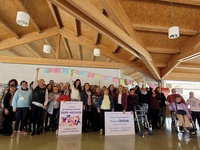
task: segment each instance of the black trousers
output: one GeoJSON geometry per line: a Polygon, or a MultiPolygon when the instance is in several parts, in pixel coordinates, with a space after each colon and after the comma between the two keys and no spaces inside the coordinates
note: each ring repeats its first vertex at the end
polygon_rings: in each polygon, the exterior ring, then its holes
{"type": "Polygon", "coordinates": [[[15,113],[14,113],[12,109],[13,108],[9,109],[9,114],[7,115],[3,112],[4,121],[3,128],[3,134],[7,135],[11,135],[13,131],[12,125],[14,118],[15,113]]]}
{"type": "Polygon", "coordinates": [[[37,124],[37,130],[39,133],[40,129],[42,120],[43,108],[35,105],[32,105],[32,116],[33,128],[33,132],[35,132],[36,126],[37,124]]]}
{"type": "Polygon", "coordinates": [[[91,112],[92,110],[92,127],[94,131],[98,131],[100,128],[100,114],[98,112],[96,107],[92,107],[91,112]]]}
{"type": "Polygon", "coordinates": [[[198,112],[192,111],[191,115],[192,115],[193,122],[196,124],[196,119],[197,121],[200,129],[200,112],[198,112]]]}
{"type": "Polygon", "coordinates": [[[123,111],[124,110],[122,104],[117,104],[116,107],[115,111],[123,111]]]}
{"type": "Polygon", "coordinates": [[[92,121],[92,111],[91,110],[87,111],[89,110],[84,110],[83,113],[83,131],[89,129],[91,127],[92,121]]]}
{"type": "Polygon", "coordinates": [[[100,109],[100,129],[104,129],[102,130],[105,131],[105,112],[109,112],[112,110],[108,110],[100,109]]]}
{"type": "Polygon", "coordinates": [[[159,121],[159,109],[150,109],[150,114],[151,122],[153,127],[157,127],[157,125],[159,121]]]}
{"type": "Polygon", "coordinates": [[[27,120],[27,116],[29,111],[29,108],[27,107],[23,107],[21,108],[17,108],[16,111],[16,120],[15,124],[14,131],[18,131],[20,121],[21,121],[20,130],[21,131],[23,131],[27,120]]]}

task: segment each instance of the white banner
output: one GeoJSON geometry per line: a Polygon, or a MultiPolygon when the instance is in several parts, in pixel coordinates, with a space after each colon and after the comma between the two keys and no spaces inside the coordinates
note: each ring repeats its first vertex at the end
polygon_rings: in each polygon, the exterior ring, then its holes
{"type": "Polygon", "coordinates": [[[82,132],[82,107],[83,103],[81,102],[61,102],[60,110],[59,123],[59,130],[58,135],[70,135],[81,134],[82,132]]]}
{"type": "Polygon", "coordinates": [[[113,135],[134,135],[135,133],[134,125],[134,121],[133,114],[132,114],[129,112],[124,113],[122,112],[105,112],[105,134],[106,136],[113,135]]]}

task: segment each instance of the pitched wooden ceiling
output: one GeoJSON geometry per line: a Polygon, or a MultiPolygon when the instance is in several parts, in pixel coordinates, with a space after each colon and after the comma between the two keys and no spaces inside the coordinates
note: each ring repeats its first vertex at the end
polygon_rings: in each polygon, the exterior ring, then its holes
{"type": "Polygon", "coordinates": [[[0,0],[0,62],[35,64],[75,66],[115,68],[124,68],[124,74],[134,79],[138,82],[142,80],[144,74],[158,80],[166,79],[169,80],[182,80],[199,81],[200,65],[199,59],[200,51],[200,1],[194,0],[83,0],[13,0],[9,1],[5,0],[0,0]],[[16,15],[19,10],[29,13],[31,19],[28,27],[22,27],[16,24],[16,15]],[[180,38],[172,40],[168,39],[167,31],[172,25],[172,12],[173,10],[174,24],[180,27],[180,38]],[[51,44],[52,50],[50,54],[43,53],[42,49],[44,44],[51,44]],[[101,56],[97,57],[93,56],[93,50],[96,46],[101,49],[101,56]]]}

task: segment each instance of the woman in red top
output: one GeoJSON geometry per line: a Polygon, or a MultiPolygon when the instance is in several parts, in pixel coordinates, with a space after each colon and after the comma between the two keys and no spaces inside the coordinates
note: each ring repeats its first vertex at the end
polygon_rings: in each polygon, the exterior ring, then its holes
{"type": "Polygon", "coordinates": [[[70,94],[70,90],[68,89],[63,92],[65,93],[61,95],[57,100],[57,102],[66,101],[71,101],[70,94]]]}
{"type": "Polygon", "coordinates": [[[158,117],[160,108],[159,104],[159,100],[160,94],[156,94],[155,90],[152,90],[152,93],[150,94],[150,98],[149,102],[150,106],[150,116],[153,129],[154,128],[159,128],[158,124],[159,122],[159,115],[158,117]]]}

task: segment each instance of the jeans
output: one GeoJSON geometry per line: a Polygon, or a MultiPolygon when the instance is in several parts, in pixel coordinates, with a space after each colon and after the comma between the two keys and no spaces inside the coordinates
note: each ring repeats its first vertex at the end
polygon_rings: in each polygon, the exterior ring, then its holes
{"type": "Polygon", "coordinates": [[[20,121],[21,121],[20,130],[21,131],[23,131],[27,120],[27,116],[29,111],[29,108],[27,107],[23,107],[21,108],[17,108],[16,111],[16,121],[14,131],[18,131],[20,121]]]}

